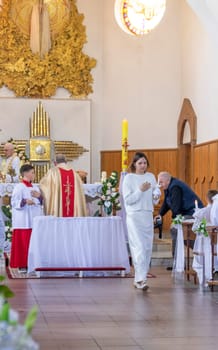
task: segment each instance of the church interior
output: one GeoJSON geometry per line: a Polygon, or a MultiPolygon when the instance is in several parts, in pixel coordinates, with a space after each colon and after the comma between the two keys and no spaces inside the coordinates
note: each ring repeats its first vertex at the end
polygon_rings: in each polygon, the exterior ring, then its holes
{"type": "MultiPolygon", "coordinates": [[[[149,159],[149,170],[157,177],[161,171],[166,171],[188,184],[206,205],[206,195],[209,189],[218,190],[218,139],[217,135],[218,87],[218,4],[217,0],[31,0],[0,0],[0,157],[4,156],[3,145],[11,139],[34,166],[37,184],[54,163],[55,154],[62,152],[87,185],[99,186],[102,177],[115,171],[120,175],[126,168],[136,151],[143,151],[149,159]],[[145,2],[149,5],[164,3],[165,7],[161,18],[154,28],[146,31],[139,19],[138,29],[130,24],[139,15],[145,14],[145,2]],[[124,144],[122,133],[124,120],[128,122],[128,133],[124,144]],[[130,15],[135,10],[135,18],[130,15]],[[128,11],[130,7],[130,14],[127,22],[128,11]]],[[[37,305],[38,313],[31,336],[38,345],[18,349],[67,350],[124,350],[207,349],[212,350],[217,348],[217,284],[207,287],[197,283],[195,274],[175,276],[157,259],[152,259],[148,291],[134,290],[132,275],[84,277],[82,271],[78,278],[32,277],[28,278],[21,274],[18,279],[7,275],[4,283],[16,294],[10,301],[11,307],[19,313],[22,324],[32,306],[37,305]]],[[[170,212],[163,219],[162,238],[167,244],[158,246],[161,240],[156,229],[153,249],[161,249],[152,256],[171,257],[169,232],[172,219],[170,212]]],[[[164,195],[154,209],[154,215],[158,214],[164,195]]],[[[214,230],[211,237],[216,240],[211,247],[217,246],[216,235],[214,230]]],[[[3,343],[0,326],[0,349],[3,343]]],[[[115,243],[114,250],[122,249],[115,243]]],[[[0,263],[0,276],[3,268],[0,263]]]]}

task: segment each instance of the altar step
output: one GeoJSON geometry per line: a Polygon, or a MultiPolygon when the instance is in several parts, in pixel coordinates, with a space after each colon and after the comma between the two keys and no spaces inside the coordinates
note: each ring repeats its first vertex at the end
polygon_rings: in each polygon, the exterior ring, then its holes
{"type": "MultiPolygon", "coordinates": [[[[171,239],[169,238],[165,238],[160,239],[159,240],[158,235],[155,234],[153,245],[152,256],[151,262],[151,266],[171,266],[172,264],[172,258],[171,239]]],[[[167,236],[163,234],[164,237],[166,237],[167,236]]]]}
{"type": "MultiPolygon", "coordinates": [[[[160,239],[159,240],[158,235],[155,234],[153,245],[152,256],[151,262],[151,266],[172,266],[172,242],[169,234],[163,234],[163,237],[167,237],[165,238],[160,239]]],[[[190,248],[190,257],[192,260],[192,251],[190,248]]],[[[186,248],[185,250],[185,256],[186,254],[186,248]]]]}

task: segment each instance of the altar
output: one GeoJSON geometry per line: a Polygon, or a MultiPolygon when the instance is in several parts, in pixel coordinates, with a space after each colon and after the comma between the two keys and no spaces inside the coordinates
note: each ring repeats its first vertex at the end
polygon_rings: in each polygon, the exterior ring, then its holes
{"type": "MultiPolygon", "coordinates": [[[[102,184],[101,183],[98,183],[94,184],[83,184],[83,188],[86,199],[87,207],[87,211],[89,216],[93,216],[98,208],[96,202],[100,195],[101,191],[102,184]]],[[[14,187],[18,184],[16,183],[0,183],[0,205],[2,205],[2,198],[5,197],[11,197],[14,187]]]]}
{"type": "Polygon", "coordinates": [[[127,249],[123,227],[122,219],[119,217],[86,217],[64,218],[59,218],[51,216],[40,216],[34,218],[33,229],[30,242],[28,260],[28,274],[38,270],[37,275],[42,275],[44,271],[50,271],[50,275],[54,275],[54,271],[68,271],[100,270],[124,270],[127,274],[130,270],[129,259],[127,249]]]}

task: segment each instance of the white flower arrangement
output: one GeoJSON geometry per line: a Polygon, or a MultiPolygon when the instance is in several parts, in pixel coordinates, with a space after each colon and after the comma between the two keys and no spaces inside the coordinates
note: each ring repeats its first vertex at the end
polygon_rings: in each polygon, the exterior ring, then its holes
{"type": "Polygon", "coordinates": [[[206,218],[202,218],[193,229],[194,232],[198,234],[200,234],[206,237],[210,236],[208,234],[207,228],[206,230],[207,222],[206,218]]]}
{"type": "Polygon", "coordinates": [[[10,308],[10,304],[8,303],[7,299],[14,296],[14,294],[9,287],[1,283],[4,281],[5,277],[0,275],[0,349],[21,350],[38,350],[39,346],[32,338],[30,334],[35,323],[37,316],[37,308],[33,307],[30,311],[23,325],[19,323],[19,317],[18,313],[14,310],[10,308]]]}
{"type": "Polygon", "coordinates": [[[110,176],[109,178],[103,178],[102,181],[102,185],[100,199],[98,203],[98,205],[102,206],[106,214],[109,215],[115,210],[116,211],[121,209],[120,201],[119,198],[120,194],[118,190],[117,191],[118,179],[118,173],[115,171],[113,171],[110,176]]]}
{"type": "Polygon", "coordinates": [[[6,218],[5,223],[5,240],[11,242],[12,238],[12,209],[10,205],[3,205],[1,208],[2,211],[6,218]]]}
{"type": "Polygon", "coordinates": [[[172,223],[175,225],[179,225],[180,224],[181,225],[184,219],[184,217],[180,214],[176,216],[176,217],[172,219],[172,223]]]}

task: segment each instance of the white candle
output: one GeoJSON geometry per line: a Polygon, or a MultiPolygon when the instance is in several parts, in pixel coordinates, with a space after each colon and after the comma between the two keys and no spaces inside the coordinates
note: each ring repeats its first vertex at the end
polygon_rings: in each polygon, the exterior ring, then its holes
{"type": "Polygon", "coordinates": [[[195,209],[198,209],[198,202],[199,201],[195,200],[195,209]]]}
{"type": "Polygon", "coordinates": [[[107,172],[106,171],[102,171],[101,176],[101,182],[105,181],[107,178],[107,172]]]}

